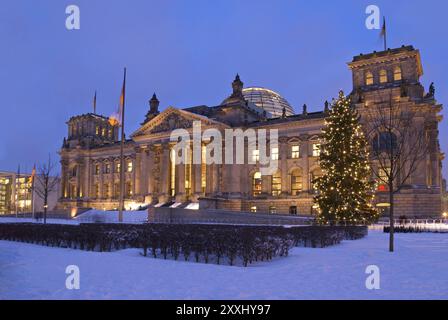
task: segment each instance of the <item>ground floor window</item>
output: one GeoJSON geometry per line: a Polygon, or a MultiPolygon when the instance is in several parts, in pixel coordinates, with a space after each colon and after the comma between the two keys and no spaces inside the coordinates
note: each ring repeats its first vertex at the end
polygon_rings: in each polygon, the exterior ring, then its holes
{"type": "Polygon", "coordinates": [[[262,187],[262,181],[261,174],[260,172],[256,172],[253,176],[252,186],[253,196],[257,196],[261,195],[262,187]]]}
{"type": "Polygon", "coordinates": [[[277,210],[275,206],[270,206],[269,209],[269,213],[272,214],[276,214],[277,212],[277,210]]]}
{"type": "Polygon", "coordinates": [[[297,206],[290,206],[289,210],[289,214],[293,215],[297,215],[297,206]]]}
{"type": "Polygon", "coordinates": [[[303,188],[302,181],[302,176],[300,170],[296,169],[298,170],[294,170],[291,175],[291,195],[295,196],[300,194],[299,193],[302,191],[303,188]]]}

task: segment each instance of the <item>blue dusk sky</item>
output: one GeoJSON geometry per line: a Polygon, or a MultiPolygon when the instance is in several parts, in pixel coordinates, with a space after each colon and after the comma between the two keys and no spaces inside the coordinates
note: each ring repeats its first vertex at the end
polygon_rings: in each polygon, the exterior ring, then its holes
{"type": "MultiPolygon", "coordinates": [[[[365,27],[366,7],[374,3],[387,18],[388,32],[388,47],[398,47],[405,43],[420,49],[424,71],[422,82],[426,89],[433,80],[436,87],[436,97],[439,103],[448,103],[448,48],[446,18],[448,2],[444,0],[411,1],[407,0],[383,1],[319,1],[181,0],[147,1],[141,0],[2,0],[0,4],[0,60],[1,122],[0,169],[15,171],[20,163],[22,171],[31,171],[33,163],[45,161],[49,153],[58,160],[57,152],[67,132],[66,121],[73,115],[91,112],[94,92],[98,91],[98,113],[109,115],[117,108],[122,80],[123,66],[128,68],[127,95],[127,133],[134,131],[143,120],[148,108],[148,101],[154,92],[158,94],[162,110],[168,106],[185,107],[204,104],[217,106],[231,91],[231,83],[238,72],[246,86],[263,86],[277,91],[291,103],[298,113],[305,102],[311,112],[321,110],[324,100],[337,96],[338,90],[351,91],[351,74],[346,64],[356,54],[383,50],[378,30],[369,30],[365,27]],[[69,31],[65,28],[66,7],[72,4],[79,6],[81,15],[81,29],[69,31]]],[[[440,138],[443,151],[448,151],[448,118],[440,125],[440,138]]],[[[443,171],[448,177],[447,162],[443,171]]]]}

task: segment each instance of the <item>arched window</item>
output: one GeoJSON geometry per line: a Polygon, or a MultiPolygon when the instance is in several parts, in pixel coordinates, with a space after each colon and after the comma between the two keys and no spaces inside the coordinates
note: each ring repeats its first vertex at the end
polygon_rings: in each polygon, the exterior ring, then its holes
{"type": "Polygon", "coordinates": [[[281,193],[281,174],[278,170],[273,176],[272,174],[271,189],[272,196],[279,196],[281,193]]]}
{"type": "Polygon", "coordinates": [[[381,69],[383,70],[380,70],[379,77],[380,83],[384,83],[388,82],[387,71],[385,69],[381,69]]]}
{"type": "Polygon", "coordinates": [[[394,81],[401,81],[402,79],[402,73],[401,68],[400,66],[396,66],[394,69],[394,81]]]}
{"type": "Polygon", "coordinates": [[[294,169],[291,173],[291,195],[295,196],[302,192],[303,188],[302,178],[302,174],[300,169],[294,169]]]}
{"type": "Polygon", "coordinates": [[[373,76],[372,72],[368,71],[367,71],[365,75],[365,84],[368,85],[372,85],[373,83],[373,76]]]}
{"type": "Polygon", "coordinates": [[[72,169],[71,175],[72,177],[76,177],[77,175],[77,166],[74,166],[72,169]]]}
{"type": "Polygon", "coordinates": [[[253,196],[257,196],[261,195],[262,187],[262,180],[261,173],[259,172],[255,172],[253,176],[252,183],[252,190],[253,196]]]}
{"type": "Polygon", "coordinates": [[[375,153],[388,152],[391,150],[395,150],[397,147],[397,138],[395,134],[387,132],[383,132],[381,133],[376,135],[373,140],[373,149],[375,153]]]}

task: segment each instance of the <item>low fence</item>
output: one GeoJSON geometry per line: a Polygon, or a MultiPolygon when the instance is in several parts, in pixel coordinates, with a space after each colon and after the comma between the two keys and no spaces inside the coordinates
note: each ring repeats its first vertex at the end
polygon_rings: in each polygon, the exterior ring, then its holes
{"type": "Polygon", "coordinates": [[[35,224],[0,224],[0,240],[17,241],[55,247],[69,248],[92,251],[109,251],[130,248],[142,248],[144,257],[149,254],[155,258],[171,258],[176,260],[181,259],[188,261],[193,257],[194,261],[208,263],[214,262],[218,264],[225,263],[232,265],[240,263],[245,266],[256,261],[268,261],[279,256],[287,256],[290,248],[294,246],[319,247],[325,247],[338,244],[345,239],[354,240],[364,237],[367,233],[367,226],[308,226],[296,227],[231,225],[155,224],[136,225],[124,224],[41,225],[35,224]]]}
{"type": "MultiPolygon", "coordinates": [[[[444,233],[448,232],[448,219],[394,219],[394,231],[399,233],[402,232],[431,232],[444,233]]],[[[371,228],[373,229],[383,230],[385,232],[389,232],[390,221],[381,221],[371,228]]]]}
{"type": "Polygon", "coordinates": [[[241,212],[213,209],[204,209],[192,210],[180,208],[160,208],[148,208],[148,218],[149,222],[154,223],[185,224],[230,224],[273,225],[309,225],[313,223],[315,217],[306,217],[286,215],[241,212]]]}

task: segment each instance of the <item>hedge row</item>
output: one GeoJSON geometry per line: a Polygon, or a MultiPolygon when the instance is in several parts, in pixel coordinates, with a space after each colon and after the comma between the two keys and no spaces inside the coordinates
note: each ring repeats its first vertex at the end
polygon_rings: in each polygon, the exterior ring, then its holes
{"type": "Polygon", "coordinates": [[[49,246],[69,248],[92,251],[109,251],[130,248],[142,248],[144,257],[149,254],[155,258],[162,257],[166,259],[170,257],[176,260],[181,259],[188,261],[193,257],[196,262],[202,261],[208,263],[213,260],[218,264],[226,262],[233,266],[238,260],[245,266],[255,261],[268,261],[278,256],[287,256],[290,248],[295,246],[325,247],[340,243],[344,239],[358,239],[364,237],[367,233],[367,226],[314,226],[292,227],[288,228],[279,226],[258,226],[186,224],[147,224],[141,225],[119,224],[83,224],[79,225],[33,224],[0,224],[0,239],[4,240],[25,242],[49,246]]]}

